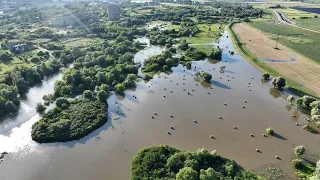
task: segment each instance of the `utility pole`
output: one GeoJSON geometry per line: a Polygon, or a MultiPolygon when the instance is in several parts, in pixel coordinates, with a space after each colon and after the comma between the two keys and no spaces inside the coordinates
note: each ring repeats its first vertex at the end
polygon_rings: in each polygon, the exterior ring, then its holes
{"type": "Polygon", "coordinates": [[[276,46],[278,46],[279,32],[278,32],[276,36],[276,41],[274,49],[278,49],[278,47],[276,46]]]}

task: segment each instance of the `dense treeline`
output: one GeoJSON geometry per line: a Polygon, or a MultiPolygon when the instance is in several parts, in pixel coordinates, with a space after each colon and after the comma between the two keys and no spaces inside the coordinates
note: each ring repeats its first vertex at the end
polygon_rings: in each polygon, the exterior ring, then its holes
{"type": "MultiPolygon", "coordinates": [[[[160,20],[165,21],[170,21],[174,24],[180,24],[184,18],[195,18],[198,23],[207,23],[211,24],[219,22],[227,22],[235,18],[245,19],[252,18],[262,17],[263,13],[263,10],[254,8],[250,5],[248,5],[237,3],[229,3],[219,2],[217,3],[208,3],[204,6],[199,7],[195,6],[181,6],[177,7],[171,6],[165,6],[164,5],[165,9],[157,8],[152,8],[151,12],[146,14],[140,15],[131,15],[129,11],[122,14],[127,17],[134,17],[141,21],[147,22],[152,21],[160,20]]],[[[190,2],[184,1],[188,4],[190,2]]],[[[184,3],[182,2],[176,2],[179,3],[184,3]]]]}
{"type": "Polygon", "coordinates": [[[51,110],[42,117],[42,119],[37,122],[32,126],[32,130],[31,135],[33,140],[41,143],[56,142],[61,142],[79,139],[87,135],[107,122],[107,111],[108,107],[106,103],[106,97],[100,100],[99,100],[92,96],[90,96],[90,92],[86,92],[86,97],[82,99],[78,99],[70,101],[64,98],[57,99],[56,103],[56,107],[51,110]]]}
{"type": "Polygon", "coordinates": [[[239,168],[235,162],[217,155],[215,151],[210,153],[205,149],[200,149],[196,152],[188,152],[179,150],[168,146],[161,145],[157,147],[151,147],[143,149],[135,156],[132,162],[131,173],[131,180],[146,179],[189,180],[231,180],[235,179],[248,180],[259,180],[261,178],[251,172],[243,171],[239,168]]]}

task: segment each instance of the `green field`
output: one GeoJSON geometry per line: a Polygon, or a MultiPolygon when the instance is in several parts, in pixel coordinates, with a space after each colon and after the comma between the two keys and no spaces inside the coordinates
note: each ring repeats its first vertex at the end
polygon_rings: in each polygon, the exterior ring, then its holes
{"type": "MultiPolygon", "coordinates": [[[[220,36],[222,31],[217,28],[221,26],[218,24],[209,24],[211,25],[204,24],[200,24],[196,26],[199,28],[200,32],[193,36],[194,37],[187,37],[182,39],[185,39],[188,43],[193,44],[207,44],[217,40],[220,36]]],[[[223,30],[224,26],[224,24],[222,28],[223,30]]]]}
{"type": "Polygon", "coordinates": [[[286,17],[290,20],[294,22],[299,26],[314,30],[320,31],[320,17],[316,18],[313,17],[316,16],[320,16],[319,14],[311,13],[294,9],[288,8],[284,8],[280,9],[276,9],[274,10],[279,11],[285,14],[286,17]],[[306,19],[300,19],[300,17],[309,17],[306,19]]]}
{"type": "Polygon", "coordinates": [[[73,39],[70,39],[66,41],[61,43],[61,44],[66,46],[69,47],[84,47],[92,44],[101,42],[101,39],[95,38],[77,38],[73,39]]]}
{"type": "Polygon", "coordinates": [[[278,41],[284,45],[301,54],[319,63],[320,63],[320,53],[319,49],[320,39],[320,35],[319,33],[315,33],[297,28],[295,27],[280,25],[273,23],[269,20],[265,19],[261,19],[259,20],[250,22],[249,24],[254,27],[266,33],[270,38],[275,39],[276,39],[278,33],[279,37],[278,41]]]}

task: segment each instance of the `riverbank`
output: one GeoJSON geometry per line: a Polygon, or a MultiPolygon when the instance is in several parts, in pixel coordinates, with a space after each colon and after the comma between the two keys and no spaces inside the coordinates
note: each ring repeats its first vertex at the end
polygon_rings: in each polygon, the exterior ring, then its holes
{"type": "MultiPolygon", "coordinates": [[[[269,73],[273,76],[285,76],[287,84],[287,88],[294,93],[299,96],[307,95],[318,96],[320,91],[317,90],[320,86],[316,86],[317,82],[312,82],[319,78],[318,76],[316,79],[308,78],[308,76],[313,75],[318,75],[316,74],[311,74],[304,71],[300,72],[301,68],[299,65],[295,68],[294,64],[292,69],[292,67],[287,67],[289,63],[269,62],[265,62],[259,59],[256,54],[252,54],[251,52],[255,52],[262,51],[262,52],[274,50],[275,49],[269,45],[277,43],[265,36],[261,33],[256,32],[252,30],[250,32],[250,38],[244,43],[241,41],[245,38],[242,33],[242,40],[241,39],[234,29],[234,25],[237,23],[231,23],[227,28],[231,35],[231,37],[236,48],[249,62],[255,65],[259,69],[263,72],[269,73]],[[307,85],[308,88],[301,86],[297,80],[293,80],[292,77],[298,78],[296,76],[302,77],[299,79],[301,82],[301,78],[303,78],[303,83],[307,85]],[[264,41],[260,42],[265,44],[255,44],[261,41],[261,37],[264,41]],[[247,44],[250,45],[251,50],[247,48],[247,44]],[[297,72],[299,73],[296,75],[292,75],[290,74],[297,72]],[[265,41],[270,41],[270,43],[266,43],[265,41]],[[304,79],[304,75],[308,75],[305,77],[304,79]],[[278,72],[281,71],[281,73],[278,72]]],[[[319,68],[314,63],[308,60],[302,60],[302,64],[303,63],[307,64],[309,68],[319,68]]],[[[290,50],[284,46],[280,45],[281,46],[280,51],[286,51],[287,57],[286,56],[283,58],[289,58],[290,50]]],[[[278,51],[276,55],[282,54],[278,51]]],[[[295,59],[302,59],[302,57],[297,58],[295,59]]],[[[246,26],[249,31],[248,25],[246,26]]],[[[269,53],[264,55],[270,55],[269,53]]],[[[273,60],[279,60],[278,58],[273,60]]]]}

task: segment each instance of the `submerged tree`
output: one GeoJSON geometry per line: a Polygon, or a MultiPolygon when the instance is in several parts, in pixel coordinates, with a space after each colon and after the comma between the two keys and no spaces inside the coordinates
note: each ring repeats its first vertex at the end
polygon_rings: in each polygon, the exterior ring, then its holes
{"type": "Polygon", "coordinates": [[[266,73],[262,75],[262,80],[269,80],[270,76],[270,74],[266,73]]]}
{"type": "Polygon", "coordinates": [[[276,88],[280,90],[282,90],[282,88],[286,86],[286,82],[284,78],[280,76],[278,77],[276,77],[272,79],[272,83],[275,89],[276,88]]]}
{"type": "Polygon", "coordinates": [[[36,111],[39,112],[43,112],[46,108],[43,104],[39,103],[36,105],[36,111]]]}
{"type": "Polygon", "coordinates": [[[294,100],[295,99],[294,96],[290,95],[287,97],[287,101],[291,102],[290,103],[291,105],[294,100]]]}
{"type": "Polygon", "coordinates": [[[294,149],[294,153],[298,156],[299,156],[303,155],[305,151],[305,147],[302,145],[300,146],[296,146],[294,149]]]}

